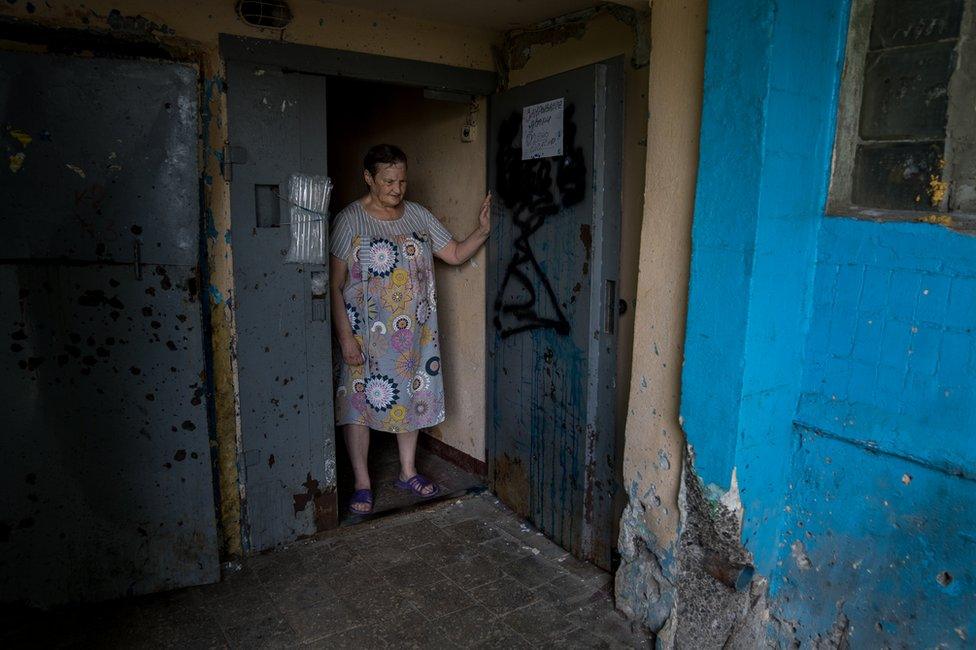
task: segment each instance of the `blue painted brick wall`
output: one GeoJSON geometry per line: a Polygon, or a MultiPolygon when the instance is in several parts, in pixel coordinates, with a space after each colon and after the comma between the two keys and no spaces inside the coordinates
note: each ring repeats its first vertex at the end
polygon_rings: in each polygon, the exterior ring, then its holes
{"type": "Polygon", "coordinates": [[[797,636],[807,644],[831,629],[843,614],[849,621],[852,647],[962,647],[976,632],[976,530],[971,519],[976,507],[976,238],[926,224],[868,222],[842,218],[825,218],[820,232],[812,317],[805,354],[803,388],[798,404],[795,433],[797,444],[780,543],[780,563],[771,583],[779,616],[798,621],[797,636]]]}
{"type": "Polygon", "coordinates": [[[976,476],[976,238],[928,224],[879,223],[829,218],[822,225],[818,254],[813,316],[807,343],[803,389],[796,418],[804,425],[937,466],[976,476]]]}
{"type": "Polygon", "coordinates": [[[716,0],[709,5],[709,30],[682,400],[687,438],[697,451],[696,468],[704,481],[726,487],[734,467],[744,508],[743,541],[770,582],[773,609],[782,620],[794,621],[804,645],[811,645],[845,617],[854,647],[959,645],[962,636],[976,637],[973,574],[976,532],[969,519],[976,504],[976,333],[976,240],[934,225],[877,223],[822,216],[849,3],[790,0],[716,0]],[[954,577],[944,585],[937,579],[943,570],[954,577]]]}
{"type": "Polygon", "coordinates": [[[976,529],[971,518],[976,509],[976,491],[973,482],[894,457],[871,453],[845,442],[798,430],[802,443],[794,460],[783,535],[782,567],[773,580],[778,617],[796,622],[795,635],[805,647],[814,647],[844,615],[848,620],[849,648],[969,648],[976,628],[976,562],[976,529]]]}

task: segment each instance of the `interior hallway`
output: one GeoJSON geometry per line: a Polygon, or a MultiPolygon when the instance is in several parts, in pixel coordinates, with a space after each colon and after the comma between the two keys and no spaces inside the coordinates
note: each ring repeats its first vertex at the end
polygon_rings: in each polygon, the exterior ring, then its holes
{"type": "Polygon", "coordinates": [[[248,558],[241,569],[215,584],[145,597],[41,613],[16,611],[0,615],[0,646],[7,648],[36,647],[163,648],[276,648],[302,646],[321,648],[502,648],[562,647],[611,648],[653,647],[652,640],[632,634],[629,623],[612,607],[610,574],[576,560],[516,516],[488,493],[434,504],[425,509],[338,529],[273,553],[248,558]]]}

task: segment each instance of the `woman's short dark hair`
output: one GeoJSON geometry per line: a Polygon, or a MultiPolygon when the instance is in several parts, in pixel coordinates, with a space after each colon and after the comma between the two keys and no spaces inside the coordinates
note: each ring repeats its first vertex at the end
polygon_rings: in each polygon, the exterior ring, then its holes
{"type": "Polygon", "coordinates": [[[372,177],[379,171],[379,165],[386,165],[407,164],[407,156],[399,147],[389,144],[378,144],[369,149],[364,159],[364,169],[368,171],[372,177]]]}

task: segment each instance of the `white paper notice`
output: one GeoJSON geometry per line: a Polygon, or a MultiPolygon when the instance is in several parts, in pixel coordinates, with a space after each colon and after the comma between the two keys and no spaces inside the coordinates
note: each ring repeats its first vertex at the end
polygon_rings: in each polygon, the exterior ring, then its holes
{"type": "Polygon", "coordinates": [[[563,155],[563,130],[564,98],[561,98],[525,107],[522,114],[522,160],[559,156],[563,155]]]}

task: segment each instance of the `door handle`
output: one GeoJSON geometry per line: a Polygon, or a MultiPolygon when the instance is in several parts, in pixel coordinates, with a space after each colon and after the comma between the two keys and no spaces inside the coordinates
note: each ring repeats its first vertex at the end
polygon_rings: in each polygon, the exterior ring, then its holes
{"type": "Polygon", "coordinates": [[[615,324],[618,306],[616,295],[616,281],[612,280],[605,280],[605,300],[604,304],[605,314],[604,332],[612,335],[615,331],[615,324]]]}

